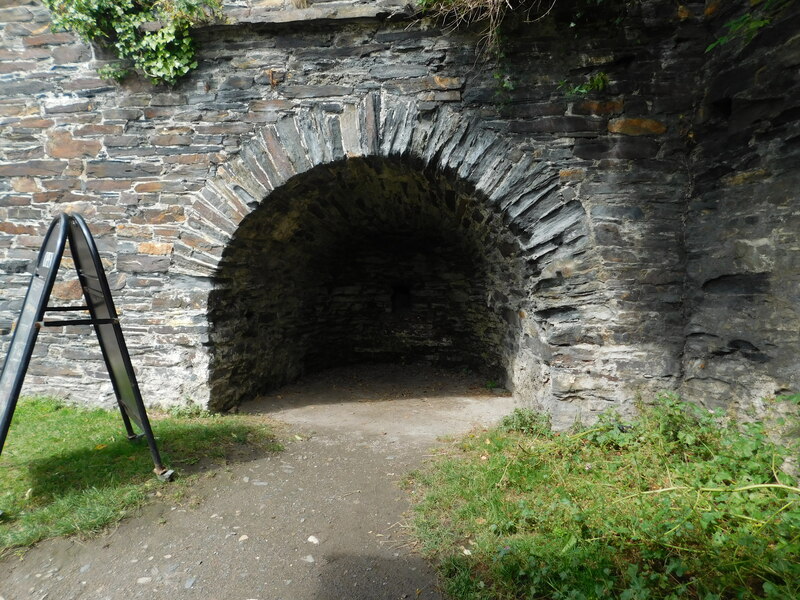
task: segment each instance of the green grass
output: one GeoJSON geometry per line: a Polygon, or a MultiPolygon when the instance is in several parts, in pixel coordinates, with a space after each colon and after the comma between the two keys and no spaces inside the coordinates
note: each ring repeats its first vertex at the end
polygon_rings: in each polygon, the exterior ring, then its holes
{"type": "Polygon", "coordinates": [[[42,539],[71,534],[96,532],[128,515],[156,494],[180,494],[187,477],[182,477],[197,462],[224,462],[239,454],[280,450],[268,426],[257,417],[227,416],[171,416],[150,414],[151,422],[164,462],[179,473],[178,482],[162,483],[152,474],[153,463],[145,440],[131,443],[127,440],[119,413],[70,407],[54,400],[40,399],[25,399],[18,404],[3,453],[0,457],[0,507],[5,513],[0,521],[0,555],[14,548],[28,546],[42,539]]]}
{"type": "Polygon", "coordinates": [[[714,600],[768,598],[786,600],[800,597],[800,490],[795,479],[780,471],[784,459],[798,451],[770,441],[762,424],[740,424],[671,398],[662,398],[651,406],[644,406],[638,419],[629,423],[609,414],[593,427],[560,434],[551,432],[545,418],[528,411],[515,411],[499,429],[468,436],[413,477],[414,493],[419,499],[415,512],[415,531],[425,552],[436,560],[446,593],[456,600],[527,599],[714,600]]]}

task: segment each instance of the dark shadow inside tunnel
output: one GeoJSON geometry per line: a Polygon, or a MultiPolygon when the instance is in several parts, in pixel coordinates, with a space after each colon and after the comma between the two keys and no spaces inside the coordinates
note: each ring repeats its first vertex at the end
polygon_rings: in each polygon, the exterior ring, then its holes
{"type": "Polygon", "coordinates": [[[319,167],[294,178],[268,196],[240,225],[221,261],[209,306],[212,408],[225,409],[315,371],[350,364],[383,362],[465,368],[502,380],[515,345],[516,299],[520,296],[516,243],[488,202],[462,182],[444,173],[426,170],[402,160],[353,158],[319,167]]]}

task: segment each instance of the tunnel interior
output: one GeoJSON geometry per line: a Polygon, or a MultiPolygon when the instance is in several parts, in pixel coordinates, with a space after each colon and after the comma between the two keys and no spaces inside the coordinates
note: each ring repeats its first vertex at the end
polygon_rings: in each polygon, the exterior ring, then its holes
{"type": "Polygon", "coordinates": [[[516,242],[483,197],[457,178],[400,160],[351,158],[300,174],[269,195],[240,225],[224,253],[209,303],[212,409],[226,409],[315,371],[349,364],[383,362],[411,364],[420,363],[470,370],[502,382],[515,344],[520,275],[516,242]]]}

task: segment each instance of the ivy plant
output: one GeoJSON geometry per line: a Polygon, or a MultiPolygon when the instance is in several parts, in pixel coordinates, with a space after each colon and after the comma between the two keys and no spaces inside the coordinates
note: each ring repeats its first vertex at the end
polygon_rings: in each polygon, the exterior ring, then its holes
{"type": "Polygon", "coordinates": [[[195,47],[191,34],[191,28],[221,18],[221,0],[44,0],[51,12],[54,28],[72,31],[84,40],[111,49],[120,60],[101,69],[99,75],[119,80],[134,72],[142,74],[155,84],[173,84],[181,77],[197,66],[195,47]]]}

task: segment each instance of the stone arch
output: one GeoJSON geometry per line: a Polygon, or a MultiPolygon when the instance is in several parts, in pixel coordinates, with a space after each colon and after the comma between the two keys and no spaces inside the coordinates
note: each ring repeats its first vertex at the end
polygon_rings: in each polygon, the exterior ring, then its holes
{"type": "MultiPolygon", "coordinates": [[[[548,401],[553,398],[554,384],[563,386],[555,372],[560,369],[557,346],[583,342],[594,343],[600,334],[581,313],[581,306],[601,301],[587,274],[595,269],[586,214],[574,190],[551,163],[542,158],[541,149],[520,144],[481,125],[477,119],[442,106],[423,111],[416,102],[371,92],[356,103],[299,107],[265,127],[240,148],[239,154],[222,166],[195,197],[175,248],[173,272],[219,279],[226,251],[247,219],[276,199],[288,203],[283,192],[328,168],[330,177],[343,165],[361,164],[380,169],[393,160],[397,169],[421,172],[434,187],[450,181],[458,193],[470,197],[492,223],[482,234],[485,252],[497,251],[499,244],[508,263],[506,289],[490,289],[497,297],[490,307],[501,315],[507,326],[502,360],[507,384],[526,401],[548,401]]],[[[214,390],[230,383],[229,374],[215,373],[212,346],[211,407],[224,408],[239,401],[243,395],[218,394],[214,390]]]]}

